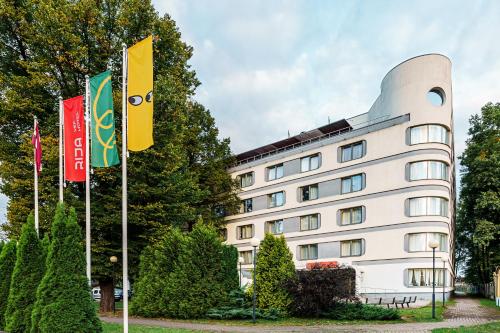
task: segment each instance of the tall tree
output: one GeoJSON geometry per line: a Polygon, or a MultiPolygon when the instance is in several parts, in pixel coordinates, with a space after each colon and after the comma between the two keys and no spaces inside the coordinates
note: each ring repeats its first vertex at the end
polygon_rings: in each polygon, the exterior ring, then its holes
{"type": "Polygon", "coordinates": [[[462,178],[456,231],[457,247],[462,255],[458,258],[465,266],[466,279],[470,282],[477,283],[486,283],[491,281],[493,272],[496,266],[500,265],[500,129],[500,103],[494,104],[488,103],[481,110],[481,114],[471,116],[466,149],[460,157],[462,178]]]}
{"type": "Polygon", "coordinates": [[[16,259],[16,241],[11,241],[4,245],[0,254],[0,329],[5,329],[5,313],[7,306],[8,298],[10,289],[11,279],[12,273],[15,265],[16,259]]]}
{"type": "MultiPolygon", "coordinates": [[[[121,95],[119,79],[121,75],[121,43],[131,45],[151,34],[155,35],[154,50],[154,125],[155,146],[143,152],[130,154],[128,165],[129,175],[129,258],[132,281],[137,274],[138,261],[141,250],[170,225],[190,229],[201,215],[207,223],[218,225],[223,223],[222,217],[215,214],[215,210],[235,211],[238,204],[234,183],[225,170],[232,162],[228,140],[220,140],[214,121],[208,110],[193,100],[194,92],[199,83],[188,62],[193,52],[193,48],[184,43],[174,21],[167,15],[160,17],[148,0],[53,0],[33,1],[5,0],[0,7],[0,143],[0,190],[10,198],[8,209],[8,222],[3,227],[10,237],[18,236],[25,218],[33,206],[32,148],[30,141],[34,114],[39,118],[44,152],[43,160],[44,168],[39,180],[40,194],[40,222],[42,233],[49,230],[57,199],[58,171],[58,120],[57,97],[67,98],[83,93],[85,75],[94,75],[108,68],[113,72],[114,98],[117,128],[121,127],[121,95]]],[[[92,274],[99,282],[103,291],[112,291],[112,267],[108,257],[115,255],[120,256],[121,186],[121,168],[95,169],[91,178],[92,226],[92,274]]],[[[81,183],[69,183],[65,190],[65,202],[76,208],[80,225],[84,223],[84,189],[81,183]]],[[[103,295],[104,300],[113,298],[112,292],[103,295]]],[[[118,130],[117,139],[120,148],[121,135],[118,130]]],[[[103,306],[113,303],[104,301],[103,306]]]]}
{"type": "Polygon", "coordinates": [[[81,231],[76,221],[76,214],[73,208],[66,216],[63,203],[57,207],[51,234],[52,238],[49,248],[46,264],[46,270],[42,280],[37,290],[35,305],[32,314],[32,320],[31,333],[64,333],[68,332],[97,333],[102,332],[101,324],[97,316],[94,302],[91,296],[85,269],[85,257],[81,239],[81,231]]]}
{"type": "Polygon", "coordinates": [[[17,249],[17,257],[11,280],[8,302],[5,314],[6,330],[11,333],[21,333],[28,332],[31,328],[31,315],[34,303],[36,299],[36,292],[45,270],[45,255],[42,242],[38,237],[34,224],[34,216],[30,215],[27,222],[23,225],[21,235],[17,249]]]}
{"type": "Polygon", "coordinates": [[[286,313],[292,301],[292,299],[285,287],[285,283],[289,280],[295,277],[295,267],[293,261],[293,257],[283,236],[277,237],[269,233],[267,233],[259,248],[257,256],[256,273],[257,297],[258,307],[261,309],[277,309],[284,313],[286,313]]]}

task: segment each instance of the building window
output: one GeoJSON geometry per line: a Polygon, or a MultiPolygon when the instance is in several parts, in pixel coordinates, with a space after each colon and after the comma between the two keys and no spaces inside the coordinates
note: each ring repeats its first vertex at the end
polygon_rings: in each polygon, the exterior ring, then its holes
{"type": "Polygon", "coordinates": [[[220,230],[220,234],[221,238],[225,241],[227,241],[228,235],[227,228],[224,228],[220,230]]]}
{"type": "Polygon", "coordinates": [[[355,240],[341,241],[341,257],[357,256],[361,256],[363,251],[362,246],[363,243],[362,239],[359,239],[355,240]]]}
{"type": "Polygon", "coordinates": [[[319,168],[319,154],[315,154],[313,155],[301,158],[301,172],[304,172],[314,170],[319,168]]]}
{"type": "Polygon", "coordinates": [[[241,201],[241,203],[240,212],[243,213],[252,212],[253,201],[252,198],[248,198],[250,199],[245,199],[241,201]]]}
{"type": "Polygon", "coordinates": [[[340,210],[340,224],[343,225],[348,225],[362,223],[363,219],[363,207],[361,206],[357,206],[359,207],[355,207],[343,209],[340,210]]]}
{"type": "Polygon", "coordinates": [[[300,188],[301,197],[301,201],[307,201],[311,200],[318,199],[318,185],[316,184],[312,185],[305,186],[300,188]]]}
{"type": "Polygon", "coordinates": [[[357,175],[350,176],[348,177],[342,178],[342,194],[354,192],[362,190],[363,186],[363,177],[362,173],[357,175]]]}
{"type": "Polygon", "coordinates": [[[254,174],[253,172],[249,172],[238,176],[241,189],[242,188],[247,187],[253,185],[254,181],[254,174]]]}
{"type": "Polygon", "coordinates": [[[431,124],[433,125],[423,125],[410,128],[410,145],[416,144],[425,143],[440,143],[449,144],[449,132],[447,128],[441,125],[431,124]]]}
{"type": "Polygon", "coordinates": [[[278,164],[267,168],[268,178],[268,180],[273,180],[278,179],[283,177],[284,173],[284,169],[283,164],[278,164]]]}
{"type": "Polygon", "coordinates": [[[320,221],[319,214],[310,214],[312,215],[301,216],[300,219],[300,231],[314,230],[319,228],[320,221]]]}
{"type": "Polygon", "coordinates": [[[417,198],[409,198],[409,216],[439,216],[448,217],[448,200],[440,197],[421,197],[417,198]]]}
{"type": "MultiPolygon", "coordinates": [[[[408,270],[408,282],[409,286],[414,287],[432,287],[433,276],[433,272],[432,268],[413,268],[408,270]]],[[[440,268],[436,268],[435,271],[436,281],[436,286],[443,286],[445,269],[440,268]]]]}
{"type": "Polygon", "coordinates": [[[240,257],[243,258],[243,263],[241,264],[251,264],[253,261],[253,251],[251,250],[247,250],[249,251],[240,251],[239,254],[240,257]]]}
{"type": "Polygon", "coordinates": [[[447,252],[448,244],[448,239],[447,234],[441,233],[412,233],[408,235],[408,248],[407,246],[409,252],[432,251],[432,250],[428,245],[431,240],[435,240],[435,241],[439,242],[439,247],[435,250],[443,252],[447,252]]]}
{"type": "Polygon", "coordinates": [[[299,260],[313,260],[318,258],[318,245],[316,244],[311,244],[307,245],[300,245],[299,248],[299,260]]]}
{"type": "Polygon", "coordinates": [[[248,239],[253,237],[253,224],[249,224],[249,225],[238,226],[237,229],[237,233],[238,239],[248,239]]]}
{"type": "Polygon", "coordinates": [[[444,95],[444,91],[440,88],[432,88],[427,94],[427,98],[430,103],[434,106],[442,106],[444,103],[445,99],[444,95]]]}
{"type": "Polygon", "coordinates": [[[353,160],[361,158],[364,154],[363,147],[363,142],[361,141],[359,142],[358,142],[347,145],[341,147],[341,161],[344,162],[353,160]]]}
{"type": "Polygon", "coordinates": [[[448,166],[446,163],[439,161],[420,161],[418,162],[414,162],[410,163],[410,175],[409,179],[412,180],[433,179],[448,180],[448,166]]]}
{"type": "Polygon", "coordinates": [[[278,207],[284,205],[285,199],[285,195],[284,191],[280,191],[280,192],[273,193],[268,195],[268,206],[269,208],[278,207]]]}
{"type": "Polygon", "coordinates": [[[266,232],[273,234],[282,234],[283,232],[283,220],[273,220],[275,221],[270,221],[266,223],[266,232]]]}

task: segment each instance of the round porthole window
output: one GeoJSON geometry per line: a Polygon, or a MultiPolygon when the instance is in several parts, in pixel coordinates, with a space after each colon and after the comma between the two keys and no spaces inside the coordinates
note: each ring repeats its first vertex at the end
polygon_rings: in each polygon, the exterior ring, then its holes
{"type": "Polygon", "coordinates": [[[438,88],[432,88],[427,94],[427,98],[430,103],[435,106],[442,106],[444,103],[445,99],[444,92],[442,89],[438,88]]]}

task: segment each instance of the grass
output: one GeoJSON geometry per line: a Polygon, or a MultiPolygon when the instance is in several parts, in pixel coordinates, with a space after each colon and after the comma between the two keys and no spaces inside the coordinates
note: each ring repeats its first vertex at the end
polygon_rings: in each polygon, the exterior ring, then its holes
{"type": "Polygon", "coordinates": [[[462,326],[457,328],[447,328],[433,329],[432,332],[435,333],[479,333],[477,332],[485,333],[489,333],[500,332],[500,321],[496,322],[480,325],[466,327],[462,326]]]}
{"type": "Polygon", "coordinates": [[[418,308],[411,308],[401,309],[400,312],[403,322],[424,322],[443,321],[443,314],[444,310],[447,306],[457,303],[453,300],[450,300],[445,303],[444,309],[441,302],[436,302],[436,318],[432,320],[432,306],[428,305],[424,307],[418,308]]]}
{"type": "MultiPolygon", "coordinates": [[[[182,329],[164,328],[147,326],[139,325],[129,325],[129,333],[199,333],[203,331],[197,331],[182,329]]],[[[123,333],[123,326],[119,324],[106,323],[102,323],[103,327],[103,333],[123,333]]]]}
{"type": "Polygon", "coordinates": [[[482,298],[481,300],[480,298],[480,305],[484,307],[492,308],[496,310],[500,311],[500,307],[497,307],[494,300],[482,298]]]}

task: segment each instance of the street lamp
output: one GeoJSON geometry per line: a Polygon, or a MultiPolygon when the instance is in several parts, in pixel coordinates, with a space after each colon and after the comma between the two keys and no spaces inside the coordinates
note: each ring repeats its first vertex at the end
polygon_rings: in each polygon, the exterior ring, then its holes
{"type": "Polygon", "coordinates": [[[115,301],[115,264],[117,263],[118,259],[116,256],[112,256],[110,257],[110,261],[112,264],[112,276],[113,294],[113,314],[117,313],[116,312],[115,301]]]}
{"type": "Polygon", "coordinates": [[[253,248],[253,264],[254,268],[253,273],[253,303],[252,322],[255,323],[256,321],[256,262],[257,248],[260,244],[260,240],[255,237],[250,240],[250,244],[253,248]]]}
{"type": "Polygon", "coordinates": [[[446,278],[446,265],[447,259],[444,255],[442,258],[443,266],[443,288],[442,303],[443,308],[445,305],[445,296],[446,278]]]}
{"type": "Polygon", "coordinates": [[[429,247],[432,248],[433,258],[433,264],[432,271],[433,275],[432,286],[432,318],[435,319],[435,251],[439,244],[440,243],[435,240],[431,240],[430,242],[429,240],[429,247]]]}
{"type": "Polygon", "coordinates": [[[240,287],[242,287],[242,267],[241,267],[244,262],[244,258],[242,257],[240,257],[238,258],[239,268],[240,287]]]}

